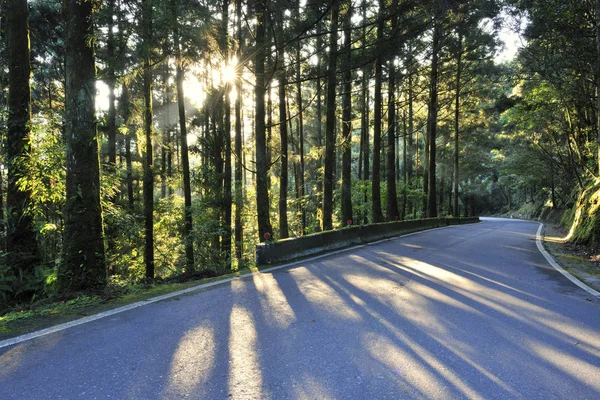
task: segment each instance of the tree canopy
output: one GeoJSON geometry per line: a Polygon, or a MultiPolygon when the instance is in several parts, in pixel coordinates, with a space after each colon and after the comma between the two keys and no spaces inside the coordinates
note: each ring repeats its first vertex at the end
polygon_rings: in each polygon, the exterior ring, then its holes
{"type": "Polygon", "coordinates": [[[524,209],[570,209],[577,203],[577,194],[596,184],[600,168],[600,39],[597,1],[483,0],[455,1],[277,0],[125,0],[93,1],[3,0],[0,16],[0,141],[1,222],[0,299],[5,305],[59,292],[96,289],[113,282],[188,276],[213,276],[254,264],[256,244],[359,224],[440,216],[466,216],[482,214],[518,214],[524,209]],[[523,44],[514,60],[499,62],[501,28],[520,36],[523,44]]]}

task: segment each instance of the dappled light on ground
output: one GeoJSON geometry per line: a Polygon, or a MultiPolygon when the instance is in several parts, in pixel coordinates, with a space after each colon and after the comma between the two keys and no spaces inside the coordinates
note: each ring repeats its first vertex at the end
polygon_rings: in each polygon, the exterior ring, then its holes
{"type": "Polygon", "coordinates": [[[315,399],[326,400],[332,400],[337,398],[330,393],[327,389],[319,379],[318,377],[315,377],[308,374],[304,374],[299,380],[303,384],[298,384],[294,386],[294,394],[293,398],[300,400],[311,400],[315,399]]]}
{"type": "Polygon", "coordinates": [[[571,340],[582,346],[590,345],[590,350],[595,349],[594,354],[600,354],[600,337],[590,341],[596,333],[579,326],[574,326],[570,324],[550,309],[538,306],[530,301],[536,297],[522,291],[515,290],[513,295],[509,294],[513,291],[512,287],[493,280],[474,275],[484,283],[479,283],[475,280],[463,278],[458,278],[457,274],[450,272],[453,268],[447,265],[444,269],[403,257],[396,257],[399,263],[398,268],[406,270],[413,274],[427,279],[427,285],[411,285],[411,292],[419,294],[425,298],[443,302],[454,307],[458,307],[486,318],[494,317],[493,311],[535,328],[545,327],[545,334],[554,336],[564,340],[571,340]],[[432,282],[448,288],[447,295],[441,290],[431,286],[432,282]],[[497,287],[490,287],[490,283],[497,287]]]}
{"type": "Polygon", "coordinates": [[[600,359],[596,364],[592,364],[559,351],[552,347],[536,341],[529,341],[528,346],[531,352],[547,362],[554,367],[554,371],[548,368],[548,379],[559,379],[566,374],[572,379],[578,381],[582,384],[590,387],[600,393],[600,381],[598,377],[600,373],[600,359]]]}
{"type": "Polygon", "coordinates": [[[350,308],[343,298],[330,286],[314,275],[308,270],[302,271],[307,275],[304,279],[304,284],[297,286],[306,299],[308,301],[316,307],[319,307],[333,317],[349,320],[360,321],[360,315],[354,309],[350,308]]]}
{"type": "MultiPolygon", "coordinates": [[[[230,324],[229,347],[229,379],[228,377],[230,396],[235,399],[257,399],[262,398],[262,374],[258,354],[259,349],[257,341],[258,340],[255,326],[255,322],[251,312],[241,305],[234,305],[229,318],[230,324]]],[[[239,290],[234,289],[234,295],[242,296],[246,289],[243,282],[234,282],[238,285],[239,290]]]]}
{"type": "Polygon", "coordinates": [[[436,398],[443,394],[447,383],[453,384],[464,396],[473,399],[483,398],[463,383],[453,372],[448,370],[428,351],[422,347],[414,345],[409,349],[404,349],[384,336],[369,332],[363,336],[363,345],[374,359],[384,364],[389,372],[393,374],[410,385],[426,398],[436,398]]]}
{"type": "Polygon", "coordinates": [[[275,324],[277,328],[284,329],[288,328],[296,319],[294,312],[288,304],[284,294],[278,285],[277,281],[269,274],[257,274],[252,277],[254,286],[260,295],[261,306],[264,313],[268,313],[274,317],[267,322],[275,324]]]}
{"type": "MultiPolygon", "coordinates": [[[[156,336],[151,325],[134,320],[137,331],[149,345],[128,354],[110,354],[110,343],[119,343],[124,350],[130,346],[119,334],[116,321],[113,330],[98,330],[107,358],[125,365],[136,379],[121,395],[132,398],[155,398],[144,388],[165,376],[160,392],[162,398],[302,399],[391,398],[479,399],[540,398],[594,398],[600,391],[600,318],[586,318],[600,315],[598,304],[549,268],[541,255],[534,253],[533,235],[498,235],[499,229],[487,229],[483,224],[477,228],[452,228],[376,244],[242,279],[237,279],[195,295],[159,304],[148,317],[151,322],[166,321],[161,335],[156,336]],[[185,329],[176,334],[169,326],[185,318],[185,329]],[[182,307],[178,314],[173,314],[174,304],[182,307]],[[129,364],[139,353],[145,357],[129,364]]],[[[17,371],[32,370],[32,363],[16,348],[0,355],[0,386],[17,371]]],[[[58,358],[65,350],[49,347],[47,352],[58,358]]],[[[77,371],[85,363],[74,362],[77,371]]]]}
{"type": "Polygon", "coordinates": [[[173,356],[169,373],[169,379],[168,388],[166,392],[169,396],[184,397],[188,395],[197,388],[201,389],[207,382],[211,369],[213,368],[215,355],[215,339],[213,330],[208,327],[201,326],[188,331],[181,340],[173,356]]]}

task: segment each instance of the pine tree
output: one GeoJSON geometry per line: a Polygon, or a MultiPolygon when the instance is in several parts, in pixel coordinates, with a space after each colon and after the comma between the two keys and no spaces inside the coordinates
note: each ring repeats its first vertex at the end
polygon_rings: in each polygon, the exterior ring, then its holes
{"type": "MultiPolygon", "coordinates": [[[[8,168],[7,201],[8,220],[6,238],[7,263],[12,269],[14,277],[13,285],[13,293],[17,295],[21,290],[22,280],[32,279],[36,265],[40,260],[32,216],[29,210],[31,194],[29,190],[23,189],[19,186],[19,180],[27,178],[28,174],[26,160],[31,149],[31,98],[29,81],[31,73],[29,42],[28,7],[26,0],[7,0],[6,27],[9,72],[8,77],[8,110],[6,146],[6,152],[8,168]]],[[[34,293],[20,293],[28,298],[34,293]]]]}
{"type": "Polygon", "coordinates": [[[64,209],[64,236],[63,259],[58,276],[61,289],[66,291],[105,286],[107,276],[103,236],[102,211],[100,203],[100,172],[95,113],[95,70],[94,53],[90,39],[93,35],[93,2],[86,0],[66,0],[64,4],[66,27],[65,45],[66,49],[66,61],[65,65],[66,77],[65,129],[67,169],[66,202],[64,209]]]}

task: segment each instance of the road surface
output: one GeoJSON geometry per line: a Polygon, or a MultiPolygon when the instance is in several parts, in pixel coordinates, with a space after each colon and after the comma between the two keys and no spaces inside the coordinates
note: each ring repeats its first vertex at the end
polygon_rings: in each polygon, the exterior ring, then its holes
{"type": "Polygon", "coordinates": [[[489,219],[479,224],[444,228],[374,244],[244,279],[237,279],[197,293],[166,300],[18,344],[0,350],[0,399],[367,399],[600,399],[600,302],[554,270],[536,249],[535,234],[539,224],[525,221],[489,219]]]}

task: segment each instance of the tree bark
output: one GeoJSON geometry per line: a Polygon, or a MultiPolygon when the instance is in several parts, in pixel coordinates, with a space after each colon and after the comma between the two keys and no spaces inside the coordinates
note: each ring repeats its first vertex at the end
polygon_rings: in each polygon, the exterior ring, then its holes
{"type": "MultiPolygon", "coordinates": [[[[323,148],[323,134],[322,130],[323,126],[322,95],[322,80],[321,76],[323,71],[322,63],[323,57],[321,56],[324,52],[323,39],[323,25],[322,21],[318,21],[316,29],[317,33],[316,46],[319,56],[316,68],[317,69],[316,94],[316,119],[315,123],[316,127],[316,145],[319,154],[317,162],[317,169],[320,170],[323,166],[323,157],[320,155],[323,148]]],[[[319,213],[321,216],[321,222],[322,224],[322,214],[323,196],[322,191],[316,190],[315,197],[316,208],[315,217],[318,220],[319,213]]],[[[315,187],[322,187],[323,183],[323,177],[319,172],[316,177],[316,183],[315,187]]],[[[315,226],[315,230],[318,231],[322,228],[318,222],[315,226]]]]}
{"type": "MultiPolygon", "coordinates": [[[[279,113],[280,151],[280,157],[281,165],[280,169],[279,202],[279,235],[281,239],[289,238],[289,233],[287,213],[288,175],[288,126],[286,104],[286,87],[287,81],[286,77],[284,49],[282,45],[278,46],[278,58],[280,65],[278,81],[279,113]]],[[[279,38],[283,38],[283,20],[278,21],[278,34],[279,38]]]]}
{"type": "Polygon", "coordinates": [[[116,121],[116,110],[115,103],[116,99],[115,95],[116,77],[115,69],[114,65],[116,61],[115,52],[115,42],[113,28],[113,18],[115,6],[115,0],[109,0],[107,12],[109,14],[108,19],[109,19],[107,39],[107,77],[106,81],[108,88],[108,98],[109,106],[107,118],[108,150],[109,156],[108,160],[109,166],[109,171],[113,173],[116,171],[116,136],[117,132],[116,121]]]}
{"type": "Polygon", "coordinates": [[[404,220],[406,217],[407,206],[408,201],[407,197],[408,183],[408,152],[407,150],[408,144],[407,119],[406,112],[404,112],[403,119],[403,131],[402,140],[403,144],[402,157],[402,183],[403,181],[402,197],[401,220],[404,220]]]}
{"type": "MultiPolygon", "coordinates": [[[[169,43],[166,39],[163,44],[163,53],[166,57],[163,64],[162,85],[163,85],[162,90],[164,98],[162,105],[166,112],[166,120],[167,122],[164,127],[163,136],[163,142],[161,148],[161,167],[160,171],[161,185],[161,198],[165,198],[167,195],[167,161],[171,146],[171,131],[169,107],[171,102],[171,94],[169,81],[170,77],[170,57],[166,56],[166,55],[170,54],[169,43]]],[[[176,18],[175,9],[171,11],[173,15],[172,18],[176,18]]]]}
{"type": "Polygon", "coordinates": [[[432,56],[430,82],[430,93],[427,124],[428,140],[429,153],[428,156],[428,180],[427,203],[427,217],[437,217],[437,204],[436,181],[436,148],[437,126],[438,102],[438,67],[439,47],[441,32],[440,21],[435,20],[434,25],[432,51],[432,56]]]}
{"type": "MultiPolygon", "coordinates": [[[[184,70],[181,52],[177,14],[174,14],[173,28],[174,47],[176,60],[176,78],[177,94],[178,112],[180,132],[181,160],[183,176],[184,206],[184,230],[183,235],[185,250],[186,264],[185,273],[190,274],[195,270],[193,239],[192,235],[193,227],[190,174],[188,146],[187,141],[187,135],[186,116],[183,84],[184,78],[184,70]]],[[[176,3],[173,4],[175,9],[176,3]]]]}
{"type": "Polygon", "coordinates": [[[380,169],[381,167],[381,140],[382,118],[382,89],[383,39],[384,22],[383,13],[385,9],[385,0],[380,0],[380,13],[377,31],[377,41],[378,55],[375,64],[375,84],[374,115],[373,161],[372,182],[372,217],[373,223],[378,223],[384,220],[381,207],[380,169]]]}
{"type": "MultiPolygon", "coordinates": [[[[301,217],[301,235],[305,235],[307,222],[306,220],[305,195],[305,180],[304,139],[304,123],[303,119],[304,115],[303,110],[302,92],[301,73],[301,43],[298,39],[296,50],[296,57],[297,61],[296,66],[296,72],[297,88],[296,99],[298,110],[298,119],[297,123],[299,155],[300,161],[300,170],[298,176],[300,192],[299,195],[299,205],[301,217]]],[[[300,1],[297,2],[297,12],[296,16],[300,22],[300,1]]]]}
{"type": "Polygon", "coordinates": [[[133,211],[134,205],[133,178],[132,156],[131,151],[131,141],[133,129],[130,125],[131,109],[131,100],[128,86],[124,84],[121,96],[120,103],[122,110],[123,123],[128,127],[127,135],[125,137],[125,150],[126,172],[127,195],[128,203],[128,207],[130,211],[133,211]]]}
{"type": "Polygon", "coordinates": [[[353,220],[351,179],[352,133],[352,77],[351,64],[352,60],[351,53],[351,22],[352,8],[351,1],[347,0],[345,2],[346,13],[344,19],[344,42],[346,54],[345,62],[345,66],[342,79],[344,96],[343,95],[342,120],[342,135],[343,139],[342,152],[342,177],[341,200],[341,209],[342,227],[353,220]]]}
{"type": "Polygon", "coordinates": [[[455,103],[455,114],[454,123],[455,127],[454,148],[453,161],[454,167],[453,190],[454,194],[453,215],[460,216],[459,203],[459,193],[458,189],[459,175],[459,142],[460,104],[461,84],[462,62],[462,33],[459,33],[459,46],[457,56],[456,90],[455,103]]]}
{"type": "Polygon", "coordinates": [[[152,45],[152,34],[153,30],[152,23],[153,15],[152,4],[152,0],[142,0],[143,48],[143,82],[144,104],[144,133],[146,144],[145,144],[143,188],[145,229],[145,243],[144,250],[145,276],[148,278],[154,278],[155,274],[154,257],[154,240],[153,217],[154,210],[153,195],[153,157],[152,134],[152,112],[152,66],[150,50],[152,45]]]}
{"type": "Polygon", "coordinates": [[[597,48],[596,71],[596,121],[598,150],[597,151],[598,175],[600,177],[600,0],[596,0],[596,42],[597,48]]]}
{"type": "Polygon", "coordinates": [[[388,221],[397,220],[399,216],[396,185],[396,169],[395,164],[396,146],[396,112],[395,97],[396,85],[395,68],[391,59],[389,67],[388,111],[388,127],[386,161],[387,182],[386,211],[388,221]]]}
{"type": "Polygon", "coordinates": [[[332,219],[333,211],[333,191],[335,160],[335,126],[336,92],[337,46],[338,37],[339,0],[334,0],[331,11],[331,23],[329,41],[329,53],[327,83],[326,114],[325,153],[324,178],[323,181],[323,231],[333,229],[333,223],[332,219]]]}
{"type": "MultiPolygon", "coordinates": [[[[365,65],[362,70],[361,89],[361,138],[360,151],[362,158],[359,162],[363,167],[362,178],[365,182],[369,180],[370,172],[370,166],[369,159],[370,155],[369,134],[369,76],[370,70],[369,65],[365,65]]],[[[365,57],[366,53],[367,34],[366,33],[366,24],[363,24],[362,31],[362,42],[363,40],[362,56],[365,57]]],[[[361,4],[361,12],[363,21],[366,21],[367,0],[363,0],[361,4]]],[[[368,203],[368,188],[364,184],[363,202],[365,211],[368,203]]],[[[364,224],[368,224],[368,212],[365,212],[361,219],[364,224]]]]}
{"type": "Polygon", "coordinates": [[[256,0],[255,5],[256,29],[255,37],[256,47],[254,60],[255,62],[255,129],[256,175],[257,210],[259,241],[265,241],[265,234],[272,235],[272,231],[269,212],[267,148],[266,143],[265,110],[265,64],[266,52],[265,48],[266,44],[265,35],[265,21],[266,7],[265,0],[256,0]]]}
{"type": "MultiPolygon", "coordinates": [[[[6,7],[6,28],[8,59],[8,110],[6,146],[6,151],[8,171],[7,184],[7,212],[6,249],[8,254],[7,263],[12,269],[14,277],[13,290],[18,291],[22,283],[20,275],[25,279],[33,277],[35,267],[40,260],[32,216],[27,212],[31,199],[31,191],[19,189],[18,180],[28,176],[28,172],[25,162],[31,151],[30,127],[31,121],[31,98],[29,81],[31,73],[29,42],[28,5],[26,0],[7,0],[6,7]]],[[[34,293],[23,293],[27,298],[34,293]]]]}
{"type": "Polygon", "coordinates": [[[89,38],[93,36],[93,2],[81,0],[64,0],[64,9],[66,25],[65,36],[66,57],[65,126],[67,172],[66,177],[66,201],[64,209],[64,231],[63,262],[59,269],[58,278],[59,286],[62,291],[73,291],[88,288],[105,286],[107,279],[100,198],[100,168],[95,115],[95,69],[94,54],[89,38]]]}
{"type": "MultiPolygon", "coordinates": [[[[222,247],[223,252],[226,258],[225,262],[227,269],[231,270],[231,248],[232,234],[231,230],[232,222],[232,177],[231,154],[231,110],[230,97],[231,83],[226,81],[224,96],[224,126],[223,133],[224,153],[223,205],[223,224],[222,247]]],[[[229,0],[223,0],[223,42],[222,47],[225,61],[229,64],[229,37],[227,28],[229,21],[229,0]]]]}
{"type": "MultiPolygon", "coordinates": [[[[243,229],[242,218],[243,196],[243,187],[242,176],[243,172],[242,157],[242,91],[241,72],[242,64],[238,63],[236,73],[236,87],[237,95],[235,103],[235,137],[234,141],[235,161],[235,228],[235,245],[236,257],[240,265],[243,254],[243,229]]],[[[236,0],[237,59],[242,60],[242,32],[241,28],[242,10],[242,0],[236,0]]]]}
{"type": "MultiPolygon", "coordinates": [[[[413,81],[413,74],[415,73],[414,64],[414,59],[411,55],[413,50],[411,45],[409,43],[408,50],[409,55],[408,60],[408,89],[407,87],[408,95],[408,130],[406,133],[407,159],[406,176],[407,174],[406,184],[412,188],[413,186],[411,183],[415,174],[413,168],[415,160],[414,156],[416,152],[415,145],[413,138],[414,130],[414,108],[413,104],[414,100],[413,81]]],[[[411,201],[406,201],[409,203],[408,210],[413,209],[413,216],[416,212],[416,205],[411,201]]]]}

